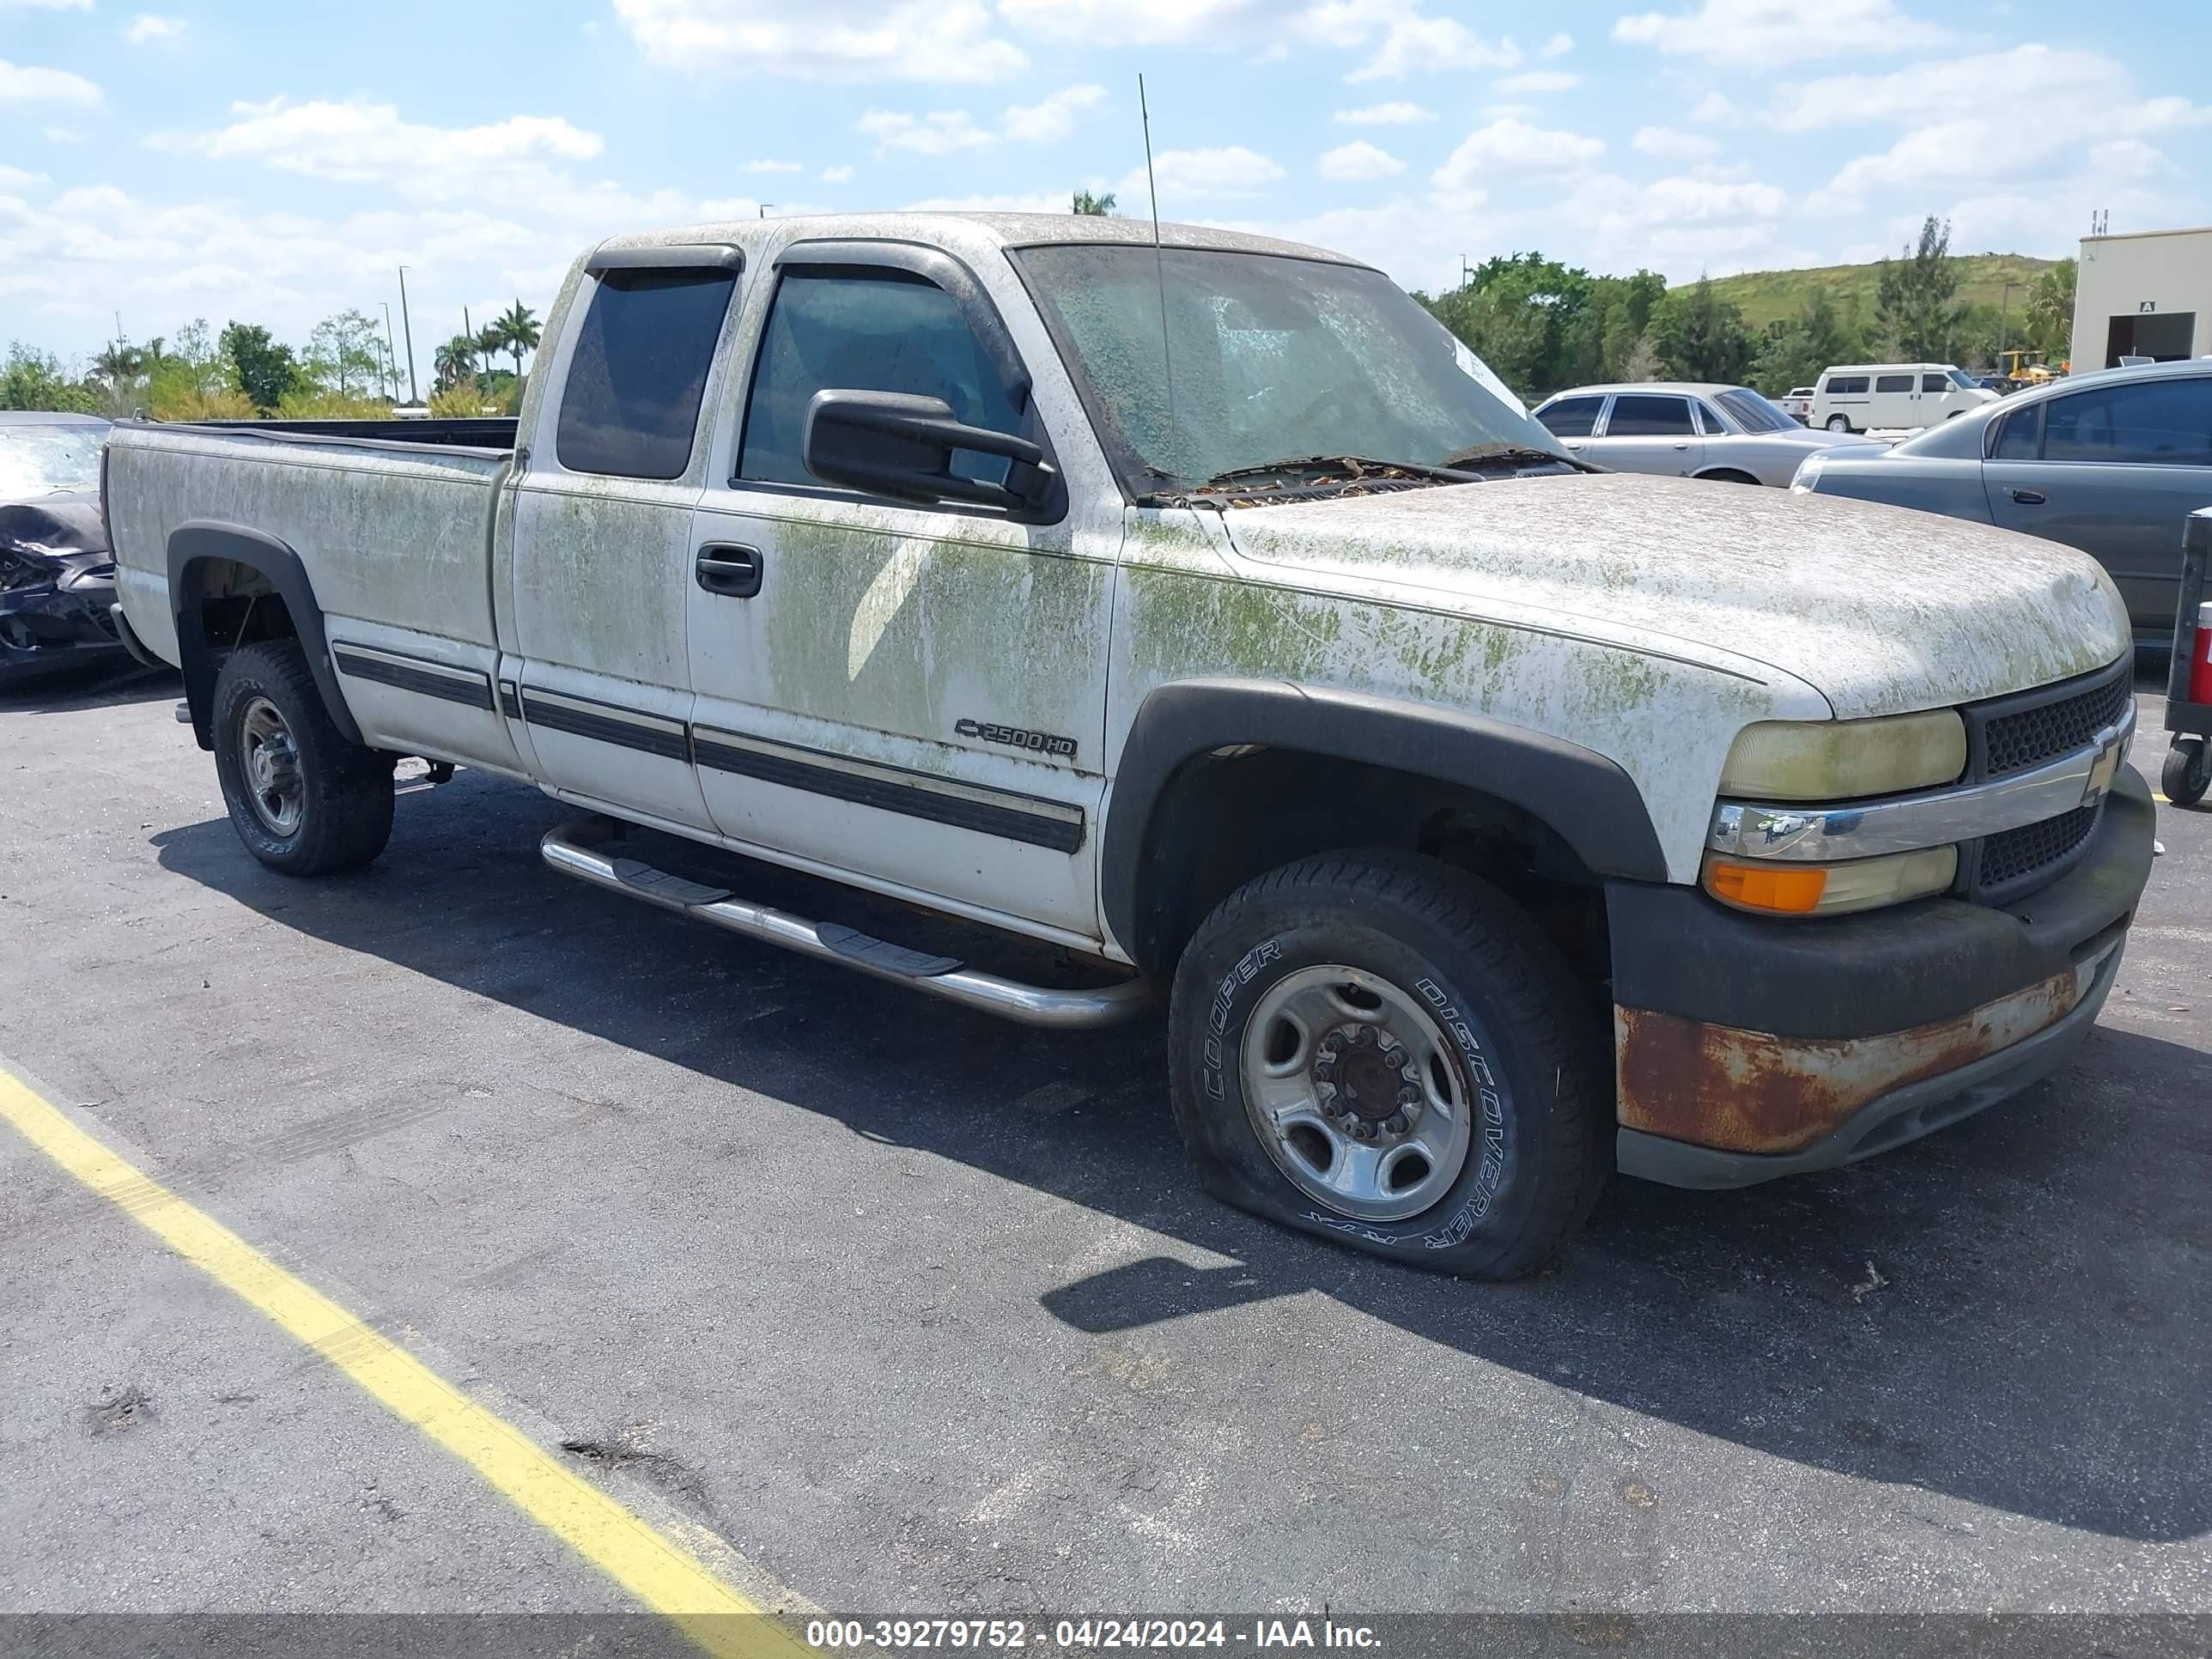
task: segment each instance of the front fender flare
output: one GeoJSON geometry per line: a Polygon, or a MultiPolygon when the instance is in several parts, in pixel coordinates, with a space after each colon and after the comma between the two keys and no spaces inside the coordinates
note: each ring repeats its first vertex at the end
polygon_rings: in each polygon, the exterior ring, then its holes
{"type": "Polygon", "coordinates": [[[1110,933],[1139,963],[1155,972],[1166,965],[1156,921],[1147,917],[1155,811],[1176,775],[1191,762],[1224,747],[1255,744],[1363,762],[1480,791],[1523,810],[1549,827],[1592,872],[1601,877],[1651,882],[1667,880],[1665,859],[1639,788],[1617,763],[1578,744],[1481,716],[1358,693],[1265,680],[1220,678],[1181,682],[1154,690],[1139,708],[1118,757],[1101,848],[1101,902],[1110,933]]]}
{"type": "Polygon", "coordinates": [[[333,724],[349,742],[362,744],[362,736],[342,696],[328,649],[323,614],[298,553],[281,540],[251,527],[217,521],[191,520],[175,528],[167,546],[167,580],[187,702],[196,736],[202,749],[212,749],[211,714],[218,646],[206,638],[200,619],[207,566],[215,560],[234,562],[260,573],[283,601],[333,724]]]}

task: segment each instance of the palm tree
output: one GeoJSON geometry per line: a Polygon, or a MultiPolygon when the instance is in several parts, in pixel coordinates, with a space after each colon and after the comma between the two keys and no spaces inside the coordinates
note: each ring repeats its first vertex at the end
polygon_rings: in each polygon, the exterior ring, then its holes
{"type": "Polygon", "coordinates": [[[436,348],[434,357],[434,369],[440,387],[451,387],[475,375],[478,341],[468,334],[458,334],[436,348]]]}
{"type": "Polygon", "coordinates": [[[503,331],[499,323],[494,322],[478,331],[475,338],[476,348],[483,359],[483,368],[488,373],[491,367],[492,362],[505,348],[506,343],[503,331]]]}
{"type": "Polygon", "coordinates": [[[115,390],[119,391],[128,383],[136,380],[147,368],[145,356],[143,351],[119,340],[109,343],[94,360],[94,368],[115,390]]]}
{"type": "Polygon", "coordinates": [[[533,312],[523,306],[518,296],[509,310],[496,319],[494,326],[500,331],[505,345],[514,356],[517,380],[521,380],[523,352],[535,350],[541,339],[540,325],[533,312]]]}

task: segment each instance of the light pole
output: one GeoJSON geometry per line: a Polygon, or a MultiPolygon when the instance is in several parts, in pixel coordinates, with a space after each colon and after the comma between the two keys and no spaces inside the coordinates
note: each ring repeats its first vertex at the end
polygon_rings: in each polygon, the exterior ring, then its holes
{"type": "Polygon", "coordinates": [[[411,322],[409,317],[404,277],[406,267],[403,264],[398,267],[402,312],[403,331],[409,345],[409,387],[410,405],[420,402],[416,387],[411,337],[411,322]]]}

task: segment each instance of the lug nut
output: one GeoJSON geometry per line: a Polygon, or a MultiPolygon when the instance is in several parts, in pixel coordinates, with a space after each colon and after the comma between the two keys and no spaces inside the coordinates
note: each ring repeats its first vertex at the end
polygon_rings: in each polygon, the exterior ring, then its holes
{"type": "Polygon", "coordinates": [[[1395,1135],[1403,1135],[1407,1132],[1409,1126],[1407,1117],[1402,1114],[1396,1114],[1386,1120],[1383,1127],[1390,1133],[1395,1135]]]}
{"type": "Polygon", "coordinates": [[[1376,1128],[1372,1122],[1363,1119],[1353,1125],[1353,1133],[1358,1139],[1364,1141],[1372,1140],[1376,1135],[1376,1128]]]}
{"type": "Polygon", "coordinates": [[[1363,1024],[1358,1029],[1353,1040],[1359,1047],[1369,1048],[1376,1046],[1379,1041],[1378,1034],[1374,1027],[1363,1024]]]}

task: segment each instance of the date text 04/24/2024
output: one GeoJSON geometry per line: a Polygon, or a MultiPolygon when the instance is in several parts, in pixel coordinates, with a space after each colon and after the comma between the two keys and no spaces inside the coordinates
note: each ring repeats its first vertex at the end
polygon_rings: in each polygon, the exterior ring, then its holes
{"type": "Polygon", "coordinates": [[[1009,1650],[1036,1646],[1079,1650],[1177,1650],[1242,1646],[1259,1650],[1319,1649],[1372,1650],[1380,1646],[1376,1632],[1368,1626],[1303,1619],[1256,1619],[1240,1629],[1224,1620],[1094,1618],[1041,1621],[935,1618],[917,1620],[825,1620],[809,1621],[804,1632],[808,1645],[825,1652],[866,1649],[896,1651],[930,1649],[1009,1650]]]}

